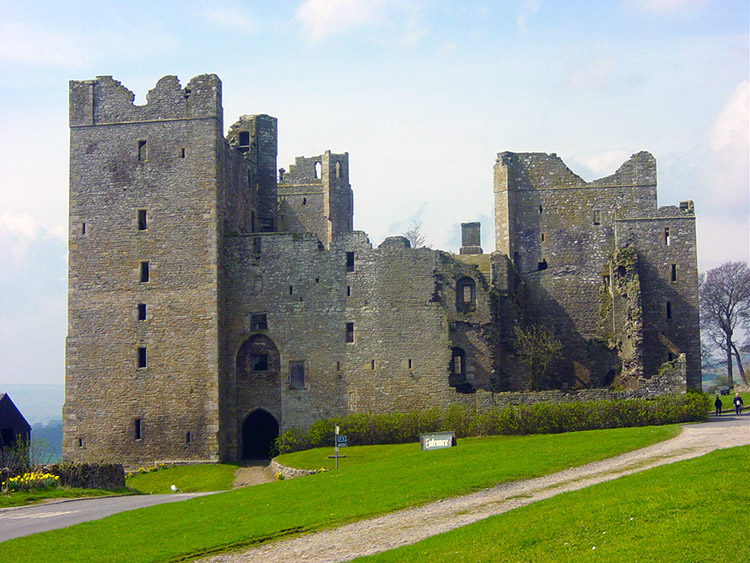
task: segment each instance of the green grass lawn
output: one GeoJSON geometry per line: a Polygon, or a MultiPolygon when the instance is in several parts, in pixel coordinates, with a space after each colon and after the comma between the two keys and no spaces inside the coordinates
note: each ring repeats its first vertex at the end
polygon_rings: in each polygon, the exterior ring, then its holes
{"type": "Polygon", "coordinates": [[[363,563],[405,563],[449,561],[456,563],[554,561],[564,562],[595,561],[618,563],[645,562],[748,562],[750,556],[750,446],[716,451],[706,456],[653,469],[574,492],[562,494],[403,548],[356,560],[363,563]]]}
{"type": "Polygon", "coordinates": [[[146,494],[159,494],[171,492],[170,485],[175,485],[182,492],[194,492],[221,491],[231,489],[235,472],[239,466],[234,464],[203,464],[187,466],[175,466],[133,476],[126,479],[126,486],[138,492],[146,494]]]}
{"type": "MultiPolygon", "coordinates": [[[[0,560],[6,563],[14,561],[168,561],[247,546],[273,538],[327,527],[437,499],[467,493],[503,482],[535,477],[639,448],[676,435],[680,429],[676,425],[591,431],[562,434],[462,439],[455,448],[422,452],[417,444],[406,444],[347,448],[339,469],[297,479],[273,482],[173,504],[167,504],[114,515],[105,519],[0,543],[0,560]]],[[[333,460],[327,459],[332,447],[280,456],[281,463],[302,467],[331,467],[333,460]]]]}

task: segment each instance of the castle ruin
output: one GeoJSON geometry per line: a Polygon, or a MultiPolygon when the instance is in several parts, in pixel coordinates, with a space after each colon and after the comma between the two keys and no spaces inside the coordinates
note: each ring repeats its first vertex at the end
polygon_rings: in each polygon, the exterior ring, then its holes
{"type": "Polygon", "coordinates": [[[160,461],[221,461],[264,456],[278,433],[324,418],[358,412],[407,411],[458,404],[477,409],[519,402],[650,395],[701,388],[695,217],[692,201],[657,208],[655,159],[645,151],[634,155],[612,175],[587,184],[552,153],[498,153],[494,168],[496,251],[488,254],[481,249],[479,223],[463,223],[460,254],[412,247],[403,236],[391,236],[375,248],[364,232],[354,230],[348,153],[300,157],[286,171],[277,167],[277,119],[266,115],[244,115],[224,134],[221,83],[216,75],[200,75],[183,87],[174,75],[161,78],[142,106],[134,105],[134,94],[109,76],[70,83],[70,129],[69,315],[66,360],[63,457],[71,461],[114,460],[131,465],[160,461]],[[550,326],[564,347],[546,391],[525,393],[526,371],[514,348],[514,326],[550,326]]]}

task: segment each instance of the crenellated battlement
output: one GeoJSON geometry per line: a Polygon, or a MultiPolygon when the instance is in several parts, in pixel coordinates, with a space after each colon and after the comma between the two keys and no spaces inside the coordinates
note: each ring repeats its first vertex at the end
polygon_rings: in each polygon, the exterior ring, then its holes
{"type": "Polygon", "coordinates": [[[210,118],[217,119],[221,124],[223,120],[221,80],[214,74],[206,74],[193,77],[183,89],[178,78],[172,75],[162,77],[146,96],[147,104],[136,106],[134,93],[110,76],[100,76],[93,80],[79,81],[69,81],[69,97],[70,101],[69,118],[71,127],[164,120],[210,118]]]}

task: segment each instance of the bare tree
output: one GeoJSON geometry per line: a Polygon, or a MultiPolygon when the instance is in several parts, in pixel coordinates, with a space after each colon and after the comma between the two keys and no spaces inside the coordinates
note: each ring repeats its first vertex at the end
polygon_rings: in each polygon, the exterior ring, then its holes
{"type": "Polygon", "coordinates": [[[544,325],[532,325],[524,329],[515,326],[516,346],[516,352],[529,369],[529,389],[534,390],[541,390],[547,383],[547,376],[549,368],[553,362],[561,357],[562,344],[554,335],[553,331],[544,325]]]}
{"type": "Polygon", "coordinates": [[[742,332],[750,328],[750,269],[744,262],[727,262],[701,275],[700,288],[699,287],[702,337],[723,352],[727,366],[727,377],[730,385],[733,385],[733,359],[736,360],[738,370],[744,382],[748,383],[737,342],[742,332]]]}
{"type": "Polygon", "coordinates": [[[412,248],[426,247],[428,248],[431,246],[426,244],[426,238],[422,231],[422,221],[414,219],[407,230],[402,235],[408,239],[412,248]]]}

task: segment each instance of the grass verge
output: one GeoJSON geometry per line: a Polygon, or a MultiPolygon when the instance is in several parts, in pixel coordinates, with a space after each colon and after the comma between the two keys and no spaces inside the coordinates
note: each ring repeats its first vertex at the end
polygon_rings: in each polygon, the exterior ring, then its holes
{"type": "Polygon", "coordinates": [[[182,492],[197,492],[220,491],[231,489],[235,472],[239,466],[234,464],[206,464],[204,465],[177,466],[132,476],[126,479],[127,487],[144,494],[162,494],[171,492],[170,485],[174,485],[182,492]]]}
{"type": "Polygon", "coordinates": [[[750,543],[750,495],[747,484],[750,480],[750,446],[715,451],[705,456],[648,470],[574,492],[567,493],[398,549],[373,556],[355,559],[359,562],[431,563],[435,561],[467,562],[590,561],[625,563],[636,561],[690,562],[719,560],[738,563],[747,561],[747,547],[750,543]]]}
{"type": "Polygon", "coordinates": [[[61,487],[62,488],[49,489],[34,491],[22,491],[10,493],[4,493],[0,494],[0,508],[4,508],[36,504],[42,501],[69,498],[75,498],[105,496],[111,495],[134,494],[134,492],[127,489],[114,490],[86,489],[61,487]]]}
{"type": "MultiPolygon", "coordinates": [[[[172,504],[166,504],[119,514],[67,528],[7,541],[0,544],[0,559],[5,563],[16,561],[172,561],[249,546],[281,536],[319,529],[447,497],[468,493],[503,482],[536,477],[643,447],[674,436],[680,431],[675,425],[590,431],[562,434],[462,439],[455,448],[425,452],[420,451],[418,443],[347,448],[339,469],[298,479],[274,482],[172,504]]],[[[330,467],[333,462],[326,457],[333,449],[325,448],[281,456],[282,463],[303,467],[330,467]]]]}

